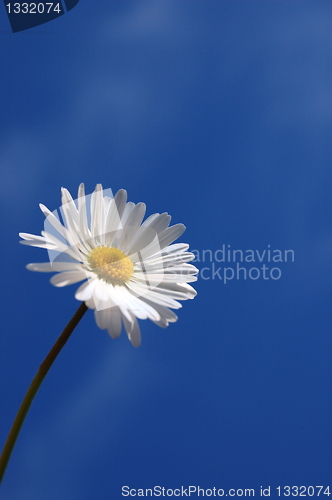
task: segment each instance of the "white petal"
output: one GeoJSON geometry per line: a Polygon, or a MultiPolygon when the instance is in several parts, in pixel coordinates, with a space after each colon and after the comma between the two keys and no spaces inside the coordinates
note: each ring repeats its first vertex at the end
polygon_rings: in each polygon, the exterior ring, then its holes
{"type": "Polygon", "coordinates": [[[127,199],[127,194],[126,190],[122,189],[120,189],[116,194],[114,198],[116,205],[118,215],[121,221],[121,219],[126,205],[127,199]]]}
{"type": "Polygon", "coordinates": [[[171,216],[166,213],[162,213],[151,225],[157,232],[158,234],[162,232],[168,227],[171,220],[171,216]]]}
{"type": "Polygon", "coordinates": [[[146,209],[146,205],[143,203],[139,203],[133,207],[123,228],[121,235],[117,244],[118,248],[126,252],[132,241],[143,219],[146,209]]]}
{"type": "Polygon", "coordinates": [[[110,318],[110,322],[107,329],[110,336],[114,339],[118,338],[121,333],[122,325],[121,313],[118,307],[112,307],[111,309],[110,318]]]}
{"type": "Polygon", "coordinates": [[[135,263],[139,262],[143,265],[145,261],[149,258],[149,256],[160,252],[160,245],[158,235],[155,233],[154,235],[154,229],[152,233],[150,228],[146,228],[150,233],[148,232],[142,235],[142,241],[140,241],[138,245],[133,246],[133,248],[130,253],[131,260],[135,263]],[[139,248],[136,253],[132,253],[133,250],[137,248],[138,246],[139,248]]]}
{"type": "Polygon", "coordinates": [[[152,285],[156,286],[163,282],[177,283],[186,282],[194,282],[198,280],[196,276],[181,274],[168,274],[160,272],[161,273],[152,273],[135,271],[135,272],[132,278],[136,281],[139,281],[143,283],[152,285]]]}
{"type": "Polygon", "coordinates": [[[79,200],[81,197],[81,202],[84,197],[85,199],[85,188],[84,183],[82,183],[79,185],[78,192],[78,210],[80,210],[79,204],[80,206],[80,200],[79,200]]]}
{"type": "Polygon", "coordinates": [[[130,307],[131,312],[135,314],[139,319],[146,319],[148,318],[154,321],[159,319],[159,315],[155,308],[143,301],[139,298],[140,294],[136,294],[135,292],[131,291],[129,287],[127,288],[122,287],[122,292],[125,299],[128,303],[130,307]]]}
{"type": "Polygon", "coordinates": [[[151,215],[142,223],[142,226],[148,226],[161,215],[158,213],[156,213],[151,215]]]}
{"type": "Polygon", "coordinates": [[[19,236],[25,240],[34,240],[42,242],[45,242],[45,238],[41,236],[33,235],[29,233],[25,233],[21,232],[20,231],[19,236]]]}
{"type": "Polygon", "coordinates": [[[105,225],[105,245],[112,246],[113,240],[116,232],[120,225],[120,218],[117,207],[115,198],[111,201],[106,218],[105,225]]]}
{"type": "Polygon", "coordinates": [[[129,307],[127,303],[123,298],[118,292],[121,287],[118,286],[114,287],[113,285],[109,284],[107,288],[108,294],[111,301],[120,308],[122,314],[127,317],[127,318],[130,322],[131,316],[131,315],[129,311],[129,307]]]}
{"type": "Polygon", "coordinates": [[[165,274],[169,275],[172,274],[176,279],[176,275],[180,274],[181,275],[193,275],[198,273],[198,269],[194,266],[190,264],[184,263],[180,264],[166,267],[164,267],[161,265],[152,267],[152,269],[148,267],[143,270],[137,272],[148,272],[152,274],[165,274]]]}
{"type": "Polygon", "coordinates": [[[94,313],[95,319],[98,327],[103,330],[108,328],[110,324],[111,318],[110,320],[111,312],[111,308],[105,308],[107,309],[99,310],[95,310],[94,313]]]}
{"type": "Polygon", "coordinates": [[[182,224],[177,224],[167,228],[165,230],[158,234],[158,243],[154,242],[150,245],[141,251],[142,255],[144,261],[150,257],[156,254],[160,254],[160,252],[172,242],[180,236],[185,230],[185,226],[182,224]]]}
{"type": "Polygon", "coordinates": [[[184,300],[193,299],[197,294],[196,290],[193,287],[186,283],[169,283],[163,282],[154,289],[154,290],[158,291],[175,299],[184,300]]]}
{"type": "Polygon", "coordinates": [[[101,301],[106,302],[109,300],[108,286],[109,286],[105,281],[101,279],[97,279],[94,291],[94,296],[97,301],[101,301]]]}
{"type": "Polygon", "coordinates": [[[36,240],[32,240],[22,241],[22,240],[18,242],[24,245],[41,248],[51,250],[56,250],[56,248],[53,244],[38,242],[36,240]]]}
{"type": "Polygon", "coordinates": [[[176,299],[185,300],[189,299],[193,299],[197,294],[196,290],[190,285],[186,283],[169,283],[163,282],[153,289],[159,292],[170,296],[176,299]]]}
{"type": "Polygon", "coordinates": [[[69,245],[73,250],[79,248],[81,244],[81,237],[80,228],[79,213],[74,201],[71,195],[67,189],[63,188],[61,189],[62,195],[62,205],[60,208],[61,214],[65,222],[66,230],[67,228],[66,237],[69,245]]]}
{"type": "Polygon", "coordinates": [[[67,248],[68,245],[67,242],[63,242],[57,238],[57,237],[46,231],[41,231],[42,237],[44,237],[46,242],[52,243],[56,246],[60,248],[67,248]]]}
{"type": "Polygon", "coordinates": [[[183,224],[176,224],[176,225],[169,227],[159,234],[160,247],[162,249],[166,247],[182,235],[186,228],[183,224]]]}
{"type": "Polygon", "coordinates": [[[122,319],[129,339],[134,347],[138,347],[141,343],[141,336],[139,326],[136,318],[133,315],[131,323],[124,315],[122,319]]]}
{"type": "Polygon", "coordinates": [[[79,245],[80,241],[79,234],[79,224],[78,211],[69,191],[66,189],[62,188],[62,204],[60,210],[62,217],[65,223],[66,231],[66,237],[69,246],[73,247],[79,245]]]}
{"type": "MultiPolygon", "coordinates": [[[[93,292],[96,285],[97,279],[90,279],[81,285],[77,290],[75,294],[75,298],[78,300],[83,301],[90,301],[93,297],[93,292]]],[[[94,306],[93,309],[95,308],[94,306]]]]}
{"type": "Polygon", "coordinates": [[[155,303],[176,309],[183,307],[181,304],[172,298],[167,295],[162,293],[162,290],[157,289],[153,290],[149,289],[148,287],[141,283],[135,283],[131,280],[127,285],[136,295],[143,298],[155,303]]]}
{"type": "Polygon", "coordinates": [[[85,303],[88,308],[94,310],[95,308],[95,303],[92,297],[91,299],[87,300],[85,300],[85,303]]]}
{"type": "Polygon", "coordinates": [[[81,255],[79,249],[79,245],[70,246],[70,247],[66,244],[63,243],[57,238],[51,234],[45,231],[42,231],[42,236],[46,238],[44,239],[51,244],[53,244],[58,252],[61,253],[66,253],[71,256],[76,260],[80,261],[82,260],[81,255]]]}
{"type": "Polygon", "coordinates": [[[96,246],[103,244],[105,239],[103,232],[104,230],[104,215],[103,194],[102,185],[97,183],[95,190],[91,196],[91,234],[94,239],[96,246]]]}
{"type": "Polygon", "coordinates": [[[62,198],[62,205],[60,209],[61,213],[64,218],[66,225],[68,229],[72,228],[75,233],[79,227],[78,210],[72,197],[69,191],[65,188],[61,188],[62,198]]]}
{"type": "Polygon", "coordinates": [[[135,206],[135,203],[131,202],[127,202],[124,208],[123,212],[121,216],[121,223],[120,228],[123,228],[125,225],[127,221],[127,220],[135,206]]]}
{"type": "Polygon", "coordinates": [[[138,299],[125,288],[120,286],[116,287],[117,298],[120,300],[119,305],[121,309],[124,307],[137,317],[141,319],[147,319],[148,315],[147,310],[144,303],[138,299]]]}
{"type": "Polygon", "coordinates": [[[49,243],[44,240],[44,244],[42,241],[32,240],[27,240],[25,241],[20,241],[21,244],[29,246],[41,248],[49,250],[59,251],[59,250],[54,244],[50,243],[49,243]]]}
{"type": "Polygon", "coordinates": [[[38,236],[26,233],[19,233],[19,236],[25,241],[20,241],[21,244],[37,247],[48,249],[56,249],[56,248],[55,244],[51,242],[46,240],[47,239],[43,236],[38,236]]]}
{"type": "Polygon", "coordinates": [[[85,279],[86,279],[86,275],[85,272],[80,271],[76,270],[78,271],[67,271],[59,273],[53,276],[50,280],[50,281],[54,286],[61,287],[76,283],[85,279]]]}
{"type": "Polygon", "coordinates": [[[111,246],[115,235],[117,230],[122,227],[121,224],[121,218],[123,214],[126,204],[127,196],[127,192],[121,188],[116,194],[114,198],[111,202],[109,206],[106,218],[105,225],[105,244],[111,246]]]}
{"type": "Polygon", "coordinates": [[[195,257],[195,255],[186,251],[185,253],[180,253],[166,255],[162,256],[161,254],[156,257],[152,257],[148,259],[144,260],[143,265],[144,263],[145,270],[154,269],[160,267],[164,268],[192,261],[195,257]]]}
{"type": "Polygon", "coordinates": [[[105,244],[111,246],[112,246],[114,237],[119,229],[122,229],[121,217],[122,217],[125,207],[126,207],[127,193],[124,189],[120,189],[116,194],[110,205],[107,215],[105,225],[105,244]]]}
{"type": "Polygon", "coordinates": [[[171,310],[168,308],[164,306],[157,304],[153,304],[153,306],[158,312],[160,316],[160,318],[158,321],[154,321],[154,323],[163,328],[166,328],[170,322],[176,322],[178,319],[177,315],[171,310]]]}
{"type": "Polygon", "coordinates": [[[131,281],[134,285],[136,292],[140,297],[144,298],[147,294],[146,290],[153,291],[176,300],[184,300],[193,299],[197,294],[196,290],[185,282],[180,284],[176,283],[170,283],[162,282],[156,286],[148,286],[145,284],[131,281]]]}
{"type": "Polygon", "coordinates": [[[26,266],[28,270],[42,272],[56,272],[76,270],[83,270],[82,265],[78,263],[68,262],[55,262],[49,263],[33,263],[29,264],[26,266]]]}
{"type": "Polygon", "coordinates": [[[153,227],[158,233],[161,232],[166,229],[170,222],[171,218],[170,214],[169,216],[166,212],[162,214],[154,214],[152,215],[144,221],[143,225],[146,226],[153,227]]]}
{"type": "Polygon", "coordinates": [[[79,221],[80,240],[86,245],[88,241],[92,237],[90,231],[88,227],[87,215],[86,206],[86,200],[83,182],[79,187],[78,194],[78,199],[79,221]]]}
{"type": "MultiPolygon", "coordinates": [[[[107,215],[111,204],[113,200],[113,196],[105,196],[107,195],[103,196],[103,200],[104,212],[105,216],[107,215]]],[[[103,233],[104,231],[105,227],[104,229],[103,227],[103,233]]]]}
{"type": "Polygon", "coordinates": [[[184,243],[179,243],[177,244],[173,244],[168,246],[161,251],[157,254],[155,255],[151,255],[150,259],[158,258],[164,256],[168,256],[172,255],[181,254],[186,251],[189,247],[189,245],[184,243]]]}
{"type": "Polygon", "coordinates": [[[111,238],[112,240],[112,245],[116,247],[118,247],[118,243],[122,235],[122,232],[127,220],[130,215],[131,212],[135,206],[135,204],[131,202],[128,202],[125,206],[119,224],[120,225],[116,228],[115,233],[111,234],[109,239],[111,238]]]}
{"type": "Polygon", "coordinates": [[[155,245],[156,250],[160,249],[157,233],[153,227],[141,225],[138,229],[135,235],[129,243],[126,252],[128,256],[130,256],[133,262],[142,261],[143,259],[142,252],[144,256],[144,249],[152,245],[155,245]]]}
{"type": "Polygon", "coordinates": [[[155,214],[147,219],[138,230],[135,236],[132,240],[128,246],[127,251],[129,255],[140,251],[144,254],[143,248],[148,247],[153,241],[155,238],[156,250],[154,251],[159,251],[160,249],[159,239],[156,238],[159,232],[162,232],[168,225],[171,219],[171,217],[166,213],[160,214],[155,214]]]}
{"type": "Polygon", "coordinates": [[[54,227],[59,234],[64,238],[66,239],[67,237],[67,231],[65,227],[63,226],[57,216],[52,212],[44,205],[43,204],[39,204],[39,206],[41,210],[46,218],[47,222],[54,227]]]}

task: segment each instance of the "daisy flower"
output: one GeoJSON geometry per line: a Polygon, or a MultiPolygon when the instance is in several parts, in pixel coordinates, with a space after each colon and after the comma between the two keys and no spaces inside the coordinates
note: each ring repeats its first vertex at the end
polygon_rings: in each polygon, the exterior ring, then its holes
{"type": "Polygon", "coordinates": [[[127,192],[121,188],[114,197],[110,190],[103,191],[101,183],[97,185],[95,191],[89,196],[85,195],[84,184],[80,184],[78,191],[78,197],[75,201],[67,189],[62,188],[62,205],[60,209],[63,221],[62,225],[56,211],[52,212],[40,203],[40,207],[45,217],[45,230],[38,236],[20,232],[23,244],[48,249],[50,262],[28,264],[28,270],[43,272],[57,272],[50,280],[54,286],[61,287],[83,281],[75,293],[75,299],[85,302],[87,307],[94,310],[95,319],[99,328],[106,329],[112,338],[116,338],[120,335],[123,324],[131,343],[136,347],[140,345],[141,337],[137,319],[150,319],[159,326],[164,327],[178,319],[176,315],[171,309],[177,309],[181,307],[179,300],[193,299],[197,292],[187,283],[196,281],[197,269],[189,263],[195,256],[188,251],[189,245],[182,243],[172,244],[185,231],[185,226],[181,224],[169,226],[171,218],[167,213],[153,214],[143,222],[146,208],[144,203],[135,204],[127,201],[127,192]]]}

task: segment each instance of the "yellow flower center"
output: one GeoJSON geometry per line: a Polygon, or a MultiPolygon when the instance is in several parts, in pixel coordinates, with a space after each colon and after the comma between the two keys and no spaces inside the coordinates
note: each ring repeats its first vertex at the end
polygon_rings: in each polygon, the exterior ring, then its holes
{"type": "Polygon", "coordinates": [[[99,246],[92,250],[88,257],[88,262],[89,262],[91,271],[96,273],[99,278],[113,285],[122,285],[129,280],[133,273],[134,266],[131,260],[123,252],[116,248],[105,246],[99,246]]]}

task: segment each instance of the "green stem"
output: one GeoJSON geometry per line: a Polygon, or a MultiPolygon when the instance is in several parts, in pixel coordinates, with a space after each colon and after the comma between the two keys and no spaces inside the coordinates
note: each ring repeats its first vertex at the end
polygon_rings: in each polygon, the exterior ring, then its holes
{"type": "Polygon", "coordinates": [[[0,484],[3,477],[15,443],[32,402],[39,388],[53,363],[61,350],[66,343],[75,328],[87,310],[87,307],[83,301],[82,303],[63,331],[47,356],[39,368],[38,372],[34,378],[23,400],[15,419],[2,452],[0,459],[0,484]]]}

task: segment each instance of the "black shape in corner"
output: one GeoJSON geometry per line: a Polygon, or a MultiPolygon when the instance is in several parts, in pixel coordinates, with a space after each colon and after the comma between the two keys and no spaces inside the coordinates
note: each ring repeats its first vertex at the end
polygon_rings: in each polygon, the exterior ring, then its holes
{"type": "Polygon", "coordinates": [[[79,0],[64,0],[66,6],[67,12],[69,11],[76,6],[79,2],[79,0]]]}
{"type": "Polygon", "coordinates": [[[19,32],[25,30],[44,24],[57,18],[63,15],[67,12],[72,9],[78,4],[79,0],[56,0],[56,2],[49,2],[42,0],[40,0],[35,3],[30,3],[22,1],[16,1],[4,0],[4,4],[13,33],[19,32]]]}

